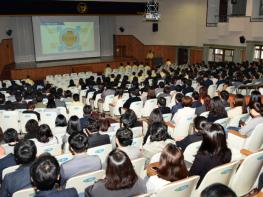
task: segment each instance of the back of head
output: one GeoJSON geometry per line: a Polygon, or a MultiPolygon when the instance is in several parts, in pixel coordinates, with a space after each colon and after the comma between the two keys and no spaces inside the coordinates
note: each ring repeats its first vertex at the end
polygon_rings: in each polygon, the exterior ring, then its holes
{"type": "Polygon", "coordinates": [[[181,103],[184,96],[182,93],[177,93],[175,97],[177,102],[181,103]]]}
{"type": "Polygon", "coordinates": [[[0,94],[0,104],[4,104],[5,102],[5,95],[1,93],[0,94]]]}
{"type": "Polygon", "coordinates": [[[29,164],[35,160],[37,152],[37,149],[35,143],[31,140],[22,140],[15,145],[14,150],[14,156],[17,164],[29,164]]]}
{"type": "Polygon", "coordinates": [[[39,126],[39,132],[38,130],[37,140],[42,143],[46,143],[49,142],[50,138],[54,137],[53,136],[52,132],[50,128],[47,124],[43,124],[39,126]]]}
{"type": "Polygon", "coordinates": [[[153,123],[150,128],[150,140],[151,142],[158,141],[164,141],[168,139],[172,139],[167,130],[167,126],[165,124],[156,122],[157,123],[153,123]]]}
{"type": "Polygon", "coordinates": [[[224,90],[220,92],[220,96],[223,100],[228,101],[229,95],[229,93],[225,90],[224,90]]]}
{"type": "Polygon", "coordinates": [[[71,135],[73,133],[77,132],[81,132],[81,127],[79,119],[77,116],[71,116],[68,122],[68,125],[66,130],[69,135],[71,135]]]}
{"type": "Polygon", "coordinates": [[[92,107],[89,105],[85,105],[83,108],[83,112],[84,116],[90,115],[92,112],[92,107]]]}
{"type": "Polygon", "coordinates": [[[105,187],[110,190],[119,190],[123,189],[132,188],[138,179],[138,176],[137,176],[132,164],[131,161],[126,153],[118,149],[115,149],[109,153],[107,160],[106,176],[104,180],[105,182],[105,187]]]}
{"type": "Polygon", "coordinates": [[[203,98],[208,95],[208,92],[206,87],[203,86],[199,88],[199,95],[201,99],[205,99],[203,98]]]}
{"type": "Polygon", "coordinates": [[[75,152],[76,153],[82,153],[87,151],[88,147],[88,138],[86,134],[82,132],[78,132],[80,133],[74,133],[69,136],[68,140],[70,147],[71,151],[75,152]]]}
{"type": "Polygon", "coordinates": [[[17,102],[21,102],[22,100],[22,95],[20,93],[16,93],[15,96],[15,98],[17,102]]]}
{"type": "Polygon", "coordinates": [[[12,128],[7,129],[4,133],[3,136],[3,138],[5,143],[17,142],[18,140],[18,134],[16,130],[12,128]]]}
{"type": "Polygon", "coordinates": [[[252,102],[250,107],[251,111],[250,109],[250,114],[253,116],[260,114],[262,117],[263,115],[263,105],[259,102],[252,102]]]}
{"type": "Polygon", "coordinates": [[[105,118],[100,118],[98,121],[99,131],[106,132],[107,132],[110,126],[110,122],[109,119],[105,118]]]}
{"type": "Polygon", "coordinates": [[[130,109],[128,109],[128,111],[127,109],[123,115],[122,113],[121,119],[120,117],[121,123],[122,123],[124,127],[129,127],[127,128],[133,127],[133,126],[137,121],[137,117],[134,111],[130,109]]]}
{"type": "Polygon", "coordinates": [[[167,94],[170,94],[171,89],[170,86],[165,86],[163,92],[167,94]]]}
{"type": "Polygon", "coordinates": [[[160,166],[158,170],[157,171],[158,177],[171,182],[179,180],[187,177],[188,175],[187,169],[184,162],[184,157],[182,152],[180,148],[175,145],[176,144],[171,144],[167,144],[163,150],[162,150],[159,162],[160,162],[160,166]]]}
{"type": "Polygon", "coordinates": [[[28,120],[25,126],[26,132],[29,133],[35,133],[36,134],[38,132],[39,126],[37,121],[33,119],[29,119],[31,120],[28,120]]]}
{"type": "Polygon", "coordinates": [[[184,96],[182,100],[182,103],[183,107],[191,107],[192,105],[192,98],[188,96],[184,96]]]}
{"type": "Polygon", "coordinates": [[[35,109],[35,105],[34,102],[30,101],[29,103],[28,101],[27,108],[29,110],[34,110],[35,109]]]}
{"type": "Polygon", "coordinates": [[[97,120],[95,119],[90,119],[88,125],[87,123],[87,128],[88,132],[93,133],[100,131],[99,130],[99,125],[97,120]]]}
{"type": "Polygon", "coordinates": [[[160,83],[158,84],[160,88],[164,88],[165,87],[165,83],[161,81],[162,82],[158,82],[160,83]]]}
{"type": "Polygon", "coordinates": [[[197,116],[194,120],[194,128],[198,131],[202,131],[206,125],[207,121],[207,118],[202,116],[197,116]]]}
{"type": "Polygon", "coordinates": [[[166,99],[163,97],[159,97],[157,101],[157,105],[158,103],[161,107],[165,107],[166,105],[166,99]]]}
{"type": "Polygon", "coordinates": [[[205,188],[201,193],[201,197],[237,197],[237,194],[236,196],[235,192],[225,185],[218,183],[214,183],[216,184],[213,184],[205,188]]]}
{"type": "Polygon", "coordinates": [[[151,124],[155,122],[163,122],[163,117],[161,111],[157,108],[155,109],[151,112],[151,113],[149,117],[149,121],[148,119],[149,124],[151,124]]]}
{"type": "Polygon", "coordinates": [[[244,96],[240,94],[236,94],[235,96],[234,105],[235,107],[240,106],[244,106],[245,103],[244,96]]]}
{"type": "Polygon", "coordinates": [[[39,104],[40,103],[43,101],[43,94],[40,92],[38,92],[36,96],[36,100],[39,104]]]}
{"type": "Polygon", "coordinates": [[[79,94],[73,94],[73,101],[78,102],[79,102],[80,99],[79,94]]]}
{"type": "Polygon", "coordinates": [[[225,109],[225,107],[221,99],[219,98],[221,97],[216,96],[212,98],[211,103],[211,109],[210,114],[212,114],[216,116],[226,116],[227,118],[227,113],[225,109]]]}
{"type": "Polygon", "coordinates": [[[32,165],[30,169],[30,173],[32,182],[32,185],[36,187],[38,190],[43,191],[52,190],[57,182],[58,184],[59,182],[60,167],[58,162],[55,157],[54,157],[50,155],[42,155],[44,156],[40,156],[32,165]]]}
{"type": "Polygon", "coordinates": [[[124,147],[131,145],[133,141],[133,132],[128,128],[119,128],[116,133],[116,139],[118,139],[119,144],[124,147]]]}
{"type": "Polygon", "coordinates": [[[228,149],[226,140],[226,136],[224,130],[224,128],[219,124],[215,124],[207,123],[203,130],[203,140],[201,145],[199,149],[200,152],[212,155],[213,156],[217,155],[221,157],[223,157],[228,149]]]}
{"type": "Polygon", "coordinates": [[[55,123],[56,127],[66,127],[67,125],[67,121],[65,116],[61,114],[59,114],[56,118],[55,123]]]}
{"type": "Polygon", "coordinates": [[[199,100],[199,93],[196,91],[195,90],[192,94],[193,99],[195,100],[199,100]]]}

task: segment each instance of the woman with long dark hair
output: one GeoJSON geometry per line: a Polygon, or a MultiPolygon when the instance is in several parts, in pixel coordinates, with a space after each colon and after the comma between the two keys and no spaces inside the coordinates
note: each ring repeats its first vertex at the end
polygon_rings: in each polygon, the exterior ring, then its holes
{"type": "Polygon", "coordinates": [[[166,145],[170,143],[175,144],[175,142],[171,136],[169,134],[167,130],[167,126],[164,123],[158,122],[154,123],[153,123],[149,131],[149,139],[146,144],[143,145],[143,153],[146,158],[149,159],[155,154],[161,152],[166,145]]]}
{"type": "Polygon", "coordinates": [[[126,153],[118,149],[115,149],[109,153],[107,160],[106,175],[105,179],[100,180],[93,185],[85,189],[85,197],[99,196],[116,197],[134,196],[146,193],[147,191],[145,184],[142,179],[138,177],[129,158],[126,153]]]}
{"type": "Polygon", "coordinates": [[[167,144],[163,150],[160,157],[159,164],[156,170],[156,174],[155,176],[151,176],[147,182],[146,187],[147,185],[147,192],[150,193],[157,191],[163,187],[164,186],[172,182],[180,180],[185,178],[188,176],[188,172],[184,162],[184,157],[182,152],[180,148],[173,144],[167,144]]]}
{"type": "Polygon", "coordinates": [[[221,99],[219,98],[221,97],[215,96],[217,97],[213,97],[211,101],[211,109],[208,115],[208,122],[215,122],[215,121],[220,119],[225,118],[228,116],[226,111],[225,108],[225,107],[221,99]]]}
{"type": "Polygon", "coordinates": [[[244,96],[240,94],[236,94],[234,100],[234,107],[230,109],[227,113],[229,118],[235,118],[233,117],[238,116],[244,113],[246,113],[246,109],[244,96]]]}
{"type": "Polygon", "coordinates": [[[205,127],[203,131],[203,140],[201,145],[195,157],[195,159],[189,173],[191,175],[189,176],[195,175],[199,175],[200,177],[198,184],[199,185],[206,174],[207,172],[213,168],[226,163],[230,162],[232,154],[230,149],[227,147],[226,136],[224,130],[224,128],[219,124],[214,124],[208,123],[205,127]]]}

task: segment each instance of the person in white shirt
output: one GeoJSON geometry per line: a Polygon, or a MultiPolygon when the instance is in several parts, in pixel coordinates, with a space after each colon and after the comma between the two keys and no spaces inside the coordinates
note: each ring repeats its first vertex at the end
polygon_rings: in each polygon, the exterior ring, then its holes
{"type": "Polygon", "coordinates": [[[146,185],[148,194],[149,193],[153,193],[159,191],[164,186],[172,182],[180,180],[185,178],[188,176],[188,172],[186,166],[184,162],[184,157],[182,152],[180,148],[173,144],[167,144],[161,153],[159,163],[156,164],[156,168],[151,169],[151,171],[155,171],[156,175],[150,177],[147,182],[146,185]]]}
{"type": "Polygon", "coordinates": [[[174,115],[172,119],[172,121],[175,125],[176,124],[180,123],[180,121],[183,117],[190,116],[195,114],[195,108],[190,107],[192,106],[192,98],[188,96],[184,96],[182,100],[182,104],[183,108],[179,109],[178,110],[174,115]]]}

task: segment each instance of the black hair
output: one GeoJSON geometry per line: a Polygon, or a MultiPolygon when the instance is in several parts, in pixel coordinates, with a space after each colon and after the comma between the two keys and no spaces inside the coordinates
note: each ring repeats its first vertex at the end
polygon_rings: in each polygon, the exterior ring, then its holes
{"type": "Polygon", "coordinates": [[[87,151],[88,145],[88,139],[87,135],[83,132],[78,132],[80,133],[74,133],[69,136],[68,140],[70,147],[73,151],[77,153],[81,153],[87,151]]]}
{"type": "Polygon", "coordinates": [[[36,187],[38,190],[43,191],[51,190],[53,189],[55,184],[59,183],[60,167],[58,162],[55,157],[48,154],[46,154],[41,156],[34,162],[30,168],[30,174],[32,182],[32,185],[36,187]]]}
{"type": "Polygon", "coordinates": [[[39,126],[39,130],[37,136],[37,140],[42,143],[46,143],[49,142],[50,138],[54,137],[53,136],[52,132],[49,126],[50,125],[44,124],[43,124],[39,126]]]}
{"type": "Polygon", "coordinates": [[[35,143],[31,140],[22,140],[15,145],[14,150],[14,154],[15,160],[17,164],[28,164],[34,161],[36,157],[37,151],[37,149],[35,143]]]}
{"type": "Polygon", "coordinates": [[[229,95],[229,93],[225,90],[224,90],[220,92],[220,96],[223,100],[228,101],[229,95]]]}
{"type": "Polygon", "coordinates": [[[90,115],[92,112],[92,107],[90,105],[86,105],[83,107],[83,111],[84,115],[90,115]]]}
{"type": "Polygon", "coordinates": [[[76,103],[77,102],[80,100],[79,94],[73,94],[73,99],[76,103]]]}
{"type": "Polygon", "coordinates": [[[158,141],[164,141],[168,139],[172,139],[172,138],[169,134],[167,130],[167,126],[164,124],[160,122],[156,122],[152,124],[150,128],[150,140],[151,142],[158,141]]]}
{"type": "Polygon", "coordinates": [[[70,136],[72,133],[78,132],[81,132],[81,127],[79,118],[76,116],[71,116],[68,122],[68,125],[66,131],[70,136]]]}
{"type": "Polygon", "coordinates": [[[123,115],[122,113],[120,120],[124,127],[126,127],[130,128],[134,126],[137,122],[137,117],[134,111],[130,109],[127,109],[123,115]]]}
{"type": "Polygon", "coordinates": [[[128,128],[119,128],[116,133],[116,137],[118,140],[120,144],[120,145],[125,147],[131,145],[133,141],[133,132],[128,128]]]}
{"type": "Polygon", "coordinates": [[[67,125],[67,121],[65,116],[61,114],[59,114],[56,118],[55,122],[55,126],[58,127],[66,127],[67,125]]]}
{"type": "Polygon", "coordinates": [[[15,129],[11,128],[8,129],[4,132],[3,137],[5,143],[9,143],[18,141],[18,133],[15,129]]]}
{"type": "Polygon", "coordinates": [[[220,183],[217,183],[213,184],[205,188],[201,193],[201,197],[237,197],[237,196],[234,191],[227,186],[220,183]]]}
{"type": "Polygon", "coordinates": [[[195,100],[199,100],[199,93],[196,91],[195,90],[192,94],[192,96],[194,99],[195,100]]]}

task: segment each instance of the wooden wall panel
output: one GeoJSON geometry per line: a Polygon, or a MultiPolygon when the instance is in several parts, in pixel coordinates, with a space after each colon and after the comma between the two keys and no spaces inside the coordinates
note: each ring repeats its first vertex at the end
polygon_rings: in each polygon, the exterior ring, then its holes
{"type": "Polygon", "coordinates": [[[115,53],[117,50],[119,51],[121,47],[125,50],[124,54],[126,54],[126,57],[132,57],[139,61],[145,61],[146,56],[149,50],[153,51],[155,55],[155,57],[161,57],[165,60],[166,59],[170,59],[174,62],[176,58],[176,48],[175,46],[157,45],[145,45],[135,37],[132,35],[115,35],[115,53]]]}
{"type": "Polygon", "coordinates": [[[12,39],[3,39],[0,44],[0,76],[2,72],[6,65],[8,65],[14,63],[14,57],[13,46],[12,39]]]}
{"type": "Polygon", "coordinates": [[[191,48],[190,51],[190,64],[201,63],[203,60],[203,49],[201,48],[191,48]]]}

